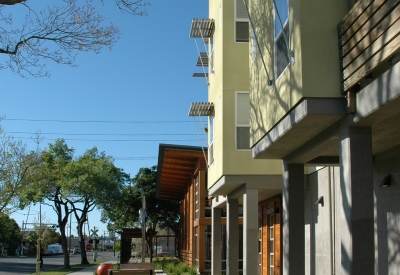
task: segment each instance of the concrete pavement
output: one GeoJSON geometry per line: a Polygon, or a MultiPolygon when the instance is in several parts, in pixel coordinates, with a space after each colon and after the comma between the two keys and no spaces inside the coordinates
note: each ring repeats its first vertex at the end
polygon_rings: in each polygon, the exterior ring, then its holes
{"type": "MultiPolygon", "coordinates": [[[[95,266],[88,267],[78,271],[72,273],[70,274],[77,275],[93,275],[95,270],[97,269],[98,265],[93,265],[95,266]]],[[[158,271],[158,272],[155,273],[158,275],[166,275],[166,273],[158,271]]],[[[103,263],[108,263],[115,264],[118,262],[116,261],[108,261],[103,263]]]]}

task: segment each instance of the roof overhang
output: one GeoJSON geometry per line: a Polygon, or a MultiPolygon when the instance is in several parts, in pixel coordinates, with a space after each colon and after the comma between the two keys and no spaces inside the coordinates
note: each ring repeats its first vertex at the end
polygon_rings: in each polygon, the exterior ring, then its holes
{"type": "Polygon", "coordinates": [[[283,159],[316,136],[330,127],[347,115],[346,102],[345,98],[305,98],[295,107],[260,140],[254,145],[252,150],[253,158],[260,159],[283,159]]]}
{"type": "Polygon", "coordinates": [[[206,161],[207,149],[205,148],[193,146],[175,145],[159,144],[158,169],[156,187],[156,194],[157,198],[161,199],[179,201],[183,199],[188,186],[192,179],[194,174],[197,169],[206,169],[207,167],[206,161]]]}
{"type": "Polygon", "coordinates": [[[393,148],[400,147],[400,77],[394,77],[400,75],[400,61],[393,64],[391,68],[371,81],[370,83],[355,94],[355,109],[353,114],[347,114],[346,100],[341,98],[331,99],[305,99],[293,109],[252,148],[254,158],[283,159],[288,162],[302,163],[306,165],[339,165],[339,146],[340,140],[339,135],[343,127],[366,127],[371,128],[372,140],[372,154],[376,156],[381,153],[390,152],[393,148]]]}
{"type": "Polygon", "coordinates": [[[213,197],[224,196],[228,195],[231,198],[236,198],[239,200],[239,204],[242,204],[243,195],[246,191],[246,189],[258,189],[258,200],[261,201],[274,196],[282,193],[282,175],[224,175],[212,186],[209,189],[209,195],[213,197]]]}

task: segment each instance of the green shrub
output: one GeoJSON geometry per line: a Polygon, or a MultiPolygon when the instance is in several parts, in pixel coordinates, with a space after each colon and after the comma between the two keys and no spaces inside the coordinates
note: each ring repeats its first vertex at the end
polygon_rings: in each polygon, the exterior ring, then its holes
{"type": "Polygon", "coordinates": [[[158,261],[160,260],[154,262],[155,266],[155,269],[161,269],[169,275],[196,275],[197,271],[196,267],[189,267],[186,263],[180,262],[176,260],[168,261],[164,261],[164,258],[162,261],[158,261]]]}
{"type": "Polygon", "coordinates": [[[190,275],[197,275],[197,269],[193,266],[188,269],[190,270],[188,270],[190,275]]]}

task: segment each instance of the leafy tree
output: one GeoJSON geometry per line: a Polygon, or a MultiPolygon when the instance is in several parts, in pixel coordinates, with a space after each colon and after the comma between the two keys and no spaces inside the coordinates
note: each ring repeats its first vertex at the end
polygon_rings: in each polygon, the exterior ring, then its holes
{"type": "Polygon", "coordinates": [[[31,188],[27,189],[23,197],[25,201],[34,202],[40,202],[51,206],[57,215],[57,220],[61,236],[61,243],[64,255],[64,268],[70,268],[69,254],[67,248],[66,226],[68,222],[69,215],[72,211],[69,207],[69,203],[67,199],[69,194],[63,189],[62,182],[64,170],[67,165],[72,162],[73,158],[74,149],[68,147],[63,139],[59,139],[53,144],[49,144],[49,148],[43,151],[41,155],[42,164],[31,178],[32,181],[31,188]]]}
{"type": "Polygon", "coordinates": [[[22,237],[21,230],[17,223],[14,219],[11,219],[8,215],[2,214],[0,214],[0,247],[3,253],[3,249],[7,249],[10,253],[14,253],[14,252],[18,247],[21,241],[22,237]]]}
{"type": "Polygon", "coordinates": [[[154,166],[150,168],[141,168],[137,174],[133,179],[133,185],[129,185],[124,188],[121,198],[113,203],[111,207],[105,211],[102,212],[102,220],[113,223],[112,227],[120,229],[132,226],[139,226],[138,222],[139,216],[139,210],[142,206],[142,197],[145,196],[146,200],[146,207],[149,213],[148,225],[151,229],[156,230],[156,228],[164,229],[169,227],[174,233],[179,241],[180,234],[179,225],[180,214],[179,210],[180,204],[179,202],[156,199],[156,190],[157,168],[158,167],[154,166]]]}
{"type": "Polygon", "coordinates": [[[73,195],[66,199],[70,204],[77,221],[78,221],[78,232],[81,251],[81,264],[88,264],[85,248],[85,244],[83,232],[84,223],[87,219],[88,213],[95,209],[95,207],[102,208],[107,208],[111,200],[118,200],[120,193],[125,182],[129,181],[129,176],[120,169],[114,166],[113,160],[110,156],[106,156],[104,152],[99,153],[96,147],[94,147],[72,162],[67,165],[64,172],[63,185],[64,190],[68,190],[68,193],[73,195]]]}
{"type": "Polygon", "coordinates": [[[49,244],[59,243],[61,236],[55,229],[54,227],[43,224],[40,226],[39,222],[35,227],[35,228],[34,232],[24,239],[33,247],[37,245],[37,242],[40,237],[41,239],[41,246],[42,248],[46,248],[49,244]]]}
{"type": "MultiPolygon", "coordinates": [[[[73,66],[76,53],[90,51],[98,53],[105,47],[111,48],[118,38],[120,33],[119,28],[112,24],[104,25],[105,20],[97,11],[93,0],[80,1],[76,0],[59,0],[57,6],[50,6],[40,11],[34,8],[38,3],[33,4],[29,1],[23,0],[0,0],[0,54],[4,54],[9,57],[0,67],[0,69],[10,68],[12,72],[23,76],[27,73],[33,76],[48,76],[49,72],[45,70],[44,62],[49,60],[61,64],[73,66]],[[14,20],[14,16],[25,17],[25,20],[14,20]]],[[[123,11],[133,15],[146,15],[145,7],[148,3],[138,0],[115,0],[116,5],[123,11]]]]}
{"type": "MultiPolygon", "coordinates": [[[[156,190],[157,170],[157,165],[150,168],[141,168],[133,180],[134,184],[134,189],[139,200],[144,195],[146,199],[146,207],[149,213],[149,223],[151,228],[155,230],[157,226],[162,229],[169,228],[174,232],[177,237],[179,234],[179,224],[180,214],[179,209],[181,203],[173,201],[163,200],[156,198],[156,190]]],[[[136,206],[140,208],[142,204],[136,204],[136,206]]]]}
{"type": "Polygon", "coordinates": [[[9,136],[4,135],[1,126],[0,129],[0,203],[0,213],[10,214],[19,208],[21,202],[20,199],[20,195],[29,182],[28,178],[36,169],[39,163],[39,158],[37,152],[28,151],[26,144],[9,136]]]}
{"type": "Polygon", "coordinates": [[[32,187],[25,194],[26,201],[37,202],[41,202],[50,205],[56,212],[61,235],[61,243],[64,254],[64,268],[69,268],[69,255],[67,249],[66,227],[70,214],[73,213],[78,221],[78,230],[81,252],[81,260],[82,264],[88,263],[85,248],[83,229],[84,223],[87,219],[88,213],[97,208],[109,208],[108,204],[112,201],[118,200],[119,196],[122,192],[122,188],[125,182],[129,180],[129,176],[120,169],[114,166],[113,160],[110,156],[106,156],[104,152],[99,153],[96,147],[86,151],[83,155],[75,159],[73,155],[74,149],[68,147],[63,139],[58,139],[54,144],[50,144],[48,150],[44,150],[41,157],[43,163],[32,178],[32,187]]]}

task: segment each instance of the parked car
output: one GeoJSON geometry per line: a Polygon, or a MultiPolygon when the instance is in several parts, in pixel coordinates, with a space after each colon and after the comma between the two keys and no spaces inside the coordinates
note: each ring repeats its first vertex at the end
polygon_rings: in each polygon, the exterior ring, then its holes
{"type": "Polygon", "coordinates": [[[52,252],[53,253],[55,254],[53,255],[63,255],[63,253],[62,246],[59,244],[51,244],[53,245],[48,245],[48,250],[52,252]]]}
{"type": "Polygon", "coordinates": [[[52,251],[48,250],[46,250],[43,252],[43,256],[54,256],[55,255],[52,251]]]}
{"type": "Polygon", "coordinates": [[[80,254],[81,252],[80,248],[74,248],[73,250],[73,254],[80,254]]]}

